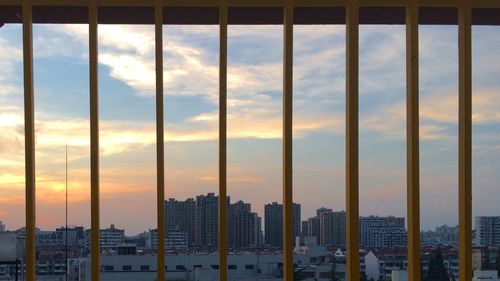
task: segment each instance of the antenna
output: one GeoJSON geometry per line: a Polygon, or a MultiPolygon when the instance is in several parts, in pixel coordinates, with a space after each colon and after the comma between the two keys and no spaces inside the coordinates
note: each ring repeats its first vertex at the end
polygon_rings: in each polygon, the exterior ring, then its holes
{"type": "Polygon", "coordinates": [[[68,281],[69,266],[68,251],[68,147],[66,143],[65,156],[65,189],[66,193],[65,200],[65,225],[66,223],[65,230],[66,235],[65,240],[65,247],[66,267],[66,272],[65,277],[66,281],[68,281]]]}

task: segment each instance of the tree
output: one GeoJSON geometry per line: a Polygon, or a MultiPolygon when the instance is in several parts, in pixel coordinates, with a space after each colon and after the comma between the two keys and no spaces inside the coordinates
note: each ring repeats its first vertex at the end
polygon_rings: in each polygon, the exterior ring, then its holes
{"type": "Polygon", "coordinates": [[[444,261],[440,247],[438,247],[431,256],[429,263],[428,269],[425,278],[428,281],[450,281],[449,275],[447,270],[444,264],[444,261]]]}

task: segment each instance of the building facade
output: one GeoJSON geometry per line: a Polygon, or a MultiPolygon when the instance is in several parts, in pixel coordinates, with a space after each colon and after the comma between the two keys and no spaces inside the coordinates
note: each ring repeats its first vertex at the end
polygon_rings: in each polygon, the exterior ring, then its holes
{"type": "Polygon", "coordinates": [[[479,216],[475,218],[475,234],[474,241],[476,245],[484,246],[491,245],[500,245],[500,216],[479,216]]]}
{"type": "MultiPolygon", "coordinates": [[[[166,231],[165,239],[164,243],[167,250],[184,250],[188,248],[188,236],[187,232],[183,231],[166,231]]],[[[157,229],[151,229],[148,233],[146,240],[146,247],[153,249],[157,249],[158,245],[158,233],[157,229]]]]}
{"type": "Polygon", "coordinates": [[[405,219],[402,217],[387,216],[389,217],[370,216],[368,217],[360,217],[360,246],[367,247],[389,247],[406,246],[406,239],[405,219]]]}
{"type": "MultiPolygon", "coordinates": [[[[265,244],[274,247],[282,247],[283,237],[283,205],[276,202],[265,205],[265,244]]],[[[301,208],[300,204],[293,203],[293,231],[294,237],[300,236],[301,218],[301,208]]]]}
{"type": "MultiPolygon", "coordinates": [[[[120,245],[125,244],[125,238],[124,229],[115,228],[115,224],[111,224],[109,228],[104,229],[100,229],[100,248],[101,252],[108,251],[114,251],[120,245]]],[[[87,244],[88,250],[90,245],[91,237],[91,231],[86,229],[87,235],[87,244]]]]}
{"type": "Polygon", "coordinates": [[[254,247],[260,247],[262,233],[260,219],[256,213],[251,212],[251,205],[242,201],[239,201],[230,205],[228,212],[228,239],[229,247],[235,249],[254,247]]]}
{"type": "Polygon", "coordinates": [[[195,208],[195,237],[194,242],[195,246],[200,247],[214,248],[218,246],[218,196],[215,196],[214,193],[209,193],[206,195],[200,195],[196,197],[195,208]]]}
{"type": "Polygon", "coordinates": [[[165,223],[167,232],[184,232],[187,234],[188,242],[188,247],[194,246],[195,236],[195,217],[196,203],[193,198],[189,198],[183,201],[179,201],[175,199],[171,198],[165,201],[165,223]]]}

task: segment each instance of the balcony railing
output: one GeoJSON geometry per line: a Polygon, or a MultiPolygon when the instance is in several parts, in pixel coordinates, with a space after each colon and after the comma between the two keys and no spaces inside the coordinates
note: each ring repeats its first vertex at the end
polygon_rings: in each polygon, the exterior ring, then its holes
{"type": "MultiPolygon", "coordinates": [[[[216,24],[220,25],[219,108],[219,201],[226,202],[227,83],[227,24],[284,24],[283,105],[283,191],[284,213],[283,228],[284,280],[293,280],[292,193],[292,126],[293,24],[346,24],[346,158],[347,280],[359,280],[360,274],[359,252],[359,194],[358,190],[359,174],[358,144],[359,140],[358,99],[359,81],[359,24],[406,24],[407,90],[407,210],[408,222],[408,279],[414,281],[420,280],[419,123],[419,46],[418,30],[419,24],[458,24],[459,76],[459,254],[460,280],[472,280],[472,263],[471,128],[472,124],[471,101],[471,25],[500,25],[500,1],[496,0],[148,0],[0,0],[0,23],[23,23],[25,141],[26,217],[26,266],[27,280],[35,280],[35,151],[32,23],[87,23],[89,27],[91,164],[91,222],[92,280],[98,281],[100,272],[99,251],[99,176],[98,48],[98,24],[155,24],[156,88],[157,184],[157,223],[159,241],[165,241],[164,208],[164,158],[162,29],[164,24],[216,24]]],[[[219,205],[219,248],[220,280],[227,280],[227,209],[224,203],[219,205]]],[[[165,264],[165,246],[162,242],[158,246],[158,264],[165,264]]],[[[165,267],[158,266],[158,281],[165,280],[165,267]]]]}

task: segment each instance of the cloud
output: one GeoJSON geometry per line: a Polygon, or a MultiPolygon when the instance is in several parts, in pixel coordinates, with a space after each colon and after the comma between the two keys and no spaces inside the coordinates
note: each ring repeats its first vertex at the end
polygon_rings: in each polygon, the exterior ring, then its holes
{"type": "Polygon", "coordinates": [[[0,61],[2,62],[2,66],[0,68],[0,97],[5,96],[16,94],[21,92],[21,89],[19,87],[20,83],[20,79],[19,72],[16,67],[22,60],[22,49],[14,43],[5,39],[0,36],[0,46],[2,46],[0,53],[0,61]]]}

